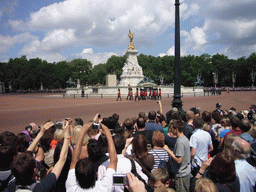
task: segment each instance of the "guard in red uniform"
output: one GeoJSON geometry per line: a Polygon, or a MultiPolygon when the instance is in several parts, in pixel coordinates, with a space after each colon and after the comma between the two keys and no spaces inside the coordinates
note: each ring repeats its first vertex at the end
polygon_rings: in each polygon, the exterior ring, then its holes
{"type": "Polygon", "coordinates": [[[117,102],[120,97],[120,101],[122,101],[120,89],[118,89],[118,95],[117,102]]]}

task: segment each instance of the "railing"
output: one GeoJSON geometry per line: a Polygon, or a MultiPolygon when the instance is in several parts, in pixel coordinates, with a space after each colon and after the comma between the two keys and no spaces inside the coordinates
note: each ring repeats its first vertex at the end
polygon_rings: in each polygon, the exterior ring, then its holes
{"type": "MultiPolygon", "coordinates": [[[[64,93],[63,96],[63,98],[87,98],[85,99],[92,98],[117,98],[117,94],[85,94],[85,97],[81,97],[81,94],[68,94],[64,93]]],[[[221,93],[221,91],[216,91],[216,93],[211,91],[206,91],[204,92],[197,92],[185,93],[181,93],[181,97],[198,97],[209,96],[220,95],[221,93]]],[[[174,94],[172,93],[162,93],[162,98],[173,98],[174,94]]],[[[127,97],[127,95],[121,95],[122,99],[126,99],[127,97]]],[[[135,96],[132,97],[135,98],[135,96]]],[[[149,96],[148,97],[149,99],[149,96]]]]}

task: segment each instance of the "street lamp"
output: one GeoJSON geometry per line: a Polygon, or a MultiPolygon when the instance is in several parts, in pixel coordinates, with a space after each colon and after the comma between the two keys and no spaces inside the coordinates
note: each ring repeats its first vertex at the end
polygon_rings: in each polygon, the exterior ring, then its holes
{"type": "MultiPolygon", "coordinates": [[[[82,85],[82,88],[81,97],[85,97],[84,90],[84,85],[82,85]]],[[[85,74],[87,72],[85,71],[80,71],[80,74],[85,74]]]]}
{"type": "Polygon", "coordinates": [[[163,85],[164,79],[165,78],[161,75],[159,76],[160,82],[160,84],[163,85]]]}
{"type": "Polygon", "coordinates": [[[252,83],[252,87],[253,89],[255,78],[255,72],[254,74],[253,69],[251,75],[252,83]]]}
{"type": "Polygon", "coordinates": [[[235,75],[234,70],[232,76],[233,88],[236,86],[234,86],[236,79],[236,73],[235,75]]]}
{"type": "Polygon", "coordinates": [[[182,104],[180,91],[181,89],[181,80],[180,61],[180,30],[179,11],[179,4],[180,6],[179,0],[175,0],[175,63],[174,68],[175,66],[174,75],[174,94],[173,98],[174,98],[172,102],[172,106],[177,108],[180,111],[182,111],[182,104]]]}
{"type": "Polygon", "coordinates": [[[218,81],[218,75],[214,72],[212,73],[213,75],[215,87],[215,92],[216,94],[216,90],[218,81]]]}

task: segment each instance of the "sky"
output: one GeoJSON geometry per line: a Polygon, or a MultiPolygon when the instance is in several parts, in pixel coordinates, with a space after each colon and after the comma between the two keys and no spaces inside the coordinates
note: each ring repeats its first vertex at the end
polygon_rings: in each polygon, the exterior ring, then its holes
{"type": "MultiPolygon", "coordinates": [[[[106,63],[107,59],[113,55],[123,56],[128,49],[129,39],[127,35],[129,28],[134,35],[135,49],[141,54],[156,56],[174,55],[175,21],[175,0],[61,0],[43,0],[39,1],[31,0],[0,0],[0,22],[1,26],[0,35],[0,62],[7,62],[11,58],[18,58],[26,54],[27,59],[38,57],[49,62],[70,61],[74,59],[81,58],[89,60],[95,65],[102,63],[106,63]]],[[[180,26],[181,56],[192,55],[200,55],[205,53],[212,55],[219,53],[227,56],[231,59],[236,59],[243,56],[248,57],[251,53],[256,52],[256,0],[180,0],[180,26]]]]}

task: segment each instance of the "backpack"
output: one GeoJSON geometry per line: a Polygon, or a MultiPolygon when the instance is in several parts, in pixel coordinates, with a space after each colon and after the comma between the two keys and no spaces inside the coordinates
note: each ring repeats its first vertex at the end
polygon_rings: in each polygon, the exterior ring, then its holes
{"type": "MultiPolygon", "coordinates": [[[[134,160],[130,159],[129,160],[131,161],[132,167],[131,173],[135,174],[133,175],[135,176],[141,181],[144,183],[146,191],[149,192],[153,192],[153,190],[146,182],[137,172],[134,160]]],[[[126,189],[125,187],[125,191],[129,191],[126,189]]]]}
{"type": "Polygon", "coordinates": [[[154,149],[153,152],[157,155],[160,160],[159,166],[157,167],[160,167],[168,171],[168,167],[165,160],[163,160],[159,157],[157,153],[155,153],[154,149]]]}

